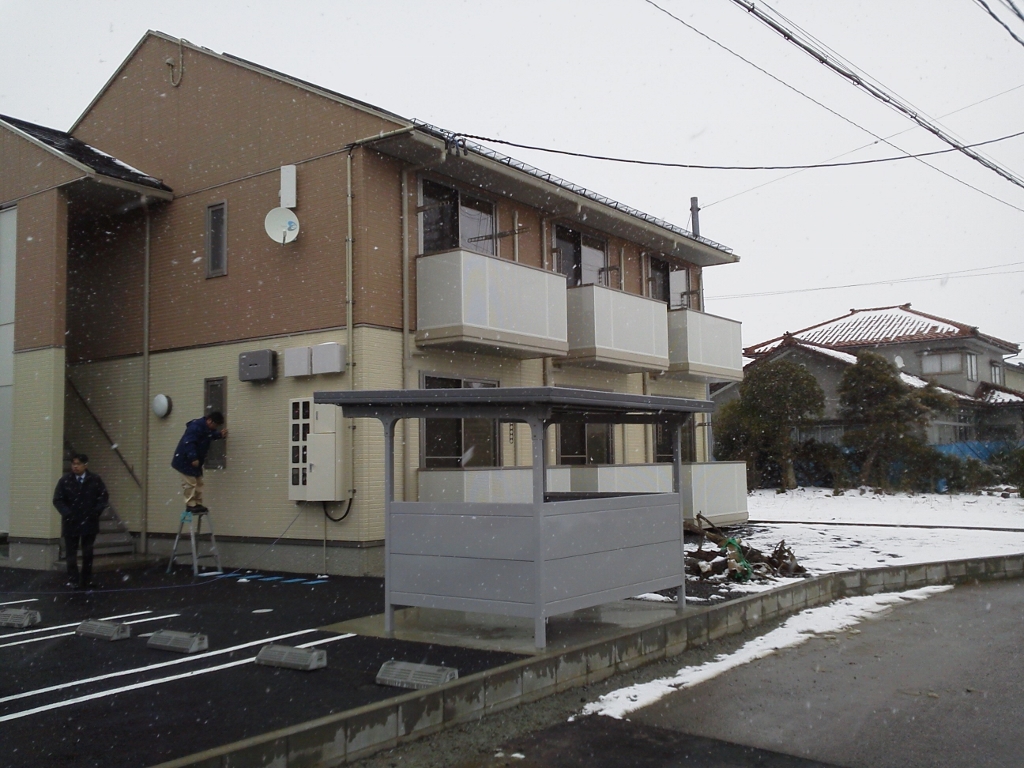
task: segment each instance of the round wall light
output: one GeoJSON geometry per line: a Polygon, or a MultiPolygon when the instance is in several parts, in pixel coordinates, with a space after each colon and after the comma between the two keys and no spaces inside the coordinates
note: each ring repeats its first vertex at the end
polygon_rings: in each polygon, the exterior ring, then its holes
{"type": "Polygon", "coordinates": [[[159,418],[163,418],[169,415],[172,409],[172,403],[171,398],[163,394],[157,394],[152,401],[152,410],[155,416],[159,418]]]}

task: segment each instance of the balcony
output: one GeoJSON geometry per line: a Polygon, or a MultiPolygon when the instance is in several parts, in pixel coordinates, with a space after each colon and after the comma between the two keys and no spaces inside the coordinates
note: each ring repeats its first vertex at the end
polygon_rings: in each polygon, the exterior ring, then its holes
{"type": "Polygon", "coordinates": [[[514,262],[461,250],[422,256],[417,259],[417,344],[422,347],[438,347],[456,351],[483,352],[520,358],[561,357],[568,351],[565,277],[514,262]]]}
{"type": "Polygon", "coordinates": [[[667,321],[667,308],[663,302],[592,284],[572,288],[567,290],[568,327],[568,354],[566,362],[583,366],[628,372],[663,371],[669,367],[667,321]]]}
{"type": "Polygon", "coordinates": [[[682,465],[681,490],[684,519],[691,522],[698,512],[718,526],[746,523],[748,517],[747,507],[746,464],[741,461],[688,463],[682,465]]]}
{"type": "Polygon", "coordinates": [[[669,372],[678,376],[708,382],[720,382],[739,381],[743,379],[741,328],[740,322],[688,309],[668,311],[669,372]]]}

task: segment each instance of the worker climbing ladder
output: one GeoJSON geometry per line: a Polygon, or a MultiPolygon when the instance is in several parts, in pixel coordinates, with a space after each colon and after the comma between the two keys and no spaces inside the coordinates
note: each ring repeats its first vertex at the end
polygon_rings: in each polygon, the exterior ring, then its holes
{"type": "Polygon", "coordinates": [[[176,559],[186,557],[188,553],[178,553],[178,546],[186,523],[188,523],[191,546],[191,561],[194,576],[199,574],[199,560],[213,560],[216,564],[216,573],[223,573],[209,510],[204,508],[200,511],[193,509],[186,508],[180,517],[179,529],[175,539],[167,569],[167,573],[171,572],[176,559]],[[202,533],[202,521],[205,517],[207,521],[209,546],[206,552],[201,554],[199,550],[202,533]]]}

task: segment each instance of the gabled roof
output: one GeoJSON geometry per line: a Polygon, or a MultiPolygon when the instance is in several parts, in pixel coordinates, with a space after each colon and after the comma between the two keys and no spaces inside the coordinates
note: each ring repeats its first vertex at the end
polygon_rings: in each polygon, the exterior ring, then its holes
{"type": "Polygon", "coordinates": [[[162,197],[168,197],[173,191],[160,180],[146,174],[64,132],[0,114],[0,123],[17,134],[93,175],[152,189],[162,197]]]}
{"type": "Polygon", "coordinates": [[[980,333],[976,327],[917,311],[909,304],[863,309],[853,309],[846,315],[793,332],[745,349],[743,354],[755,358],[773,350],[789,337],[838,349],[855,349],[889,344],[963,338],[974,338],[982,340],[1011,352],[1020,351],[1016,344],[980,333]]]}
{"type": "Polygon", "coordinates": [[[473,179],[478,184],[489,184],[501,194],[520,194],[522,202],[542,208],[553,205],[561,217],[585,221],[590,225],[702,266],[736,262],[740,258],[728,247],[517,160],[466,139],[459,133],[438,128],[421,121],[406,118],[371,104],[230,54],[222,54],[161,32],[150,30],[142,38],[71,128],[72,133],[149,37],[154,37],[287,83],[409,128],[374,144],[375,149],[416,165],[435,159],[440,150],[452,155],[443,172],[457,179],[473,179]]]}

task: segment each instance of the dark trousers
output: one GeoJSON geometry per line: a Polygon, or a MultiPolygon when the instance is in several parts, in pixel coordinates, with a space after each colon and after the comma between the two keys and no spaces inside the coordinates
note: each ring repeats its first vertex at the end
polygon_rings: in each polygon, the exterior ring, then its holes
{"type": "Polygon", "coordinates": [[[69,579],[79,581],[83,587],[90,582],[93,562],[93,551],[96,534],[82,536],[74,535],[68,535],[64,537],[66,553],[67,572],[69,579]],[[80,578],[77,559],[79,544],[81,542],[82,556],[82,567],[80,578]]]}

